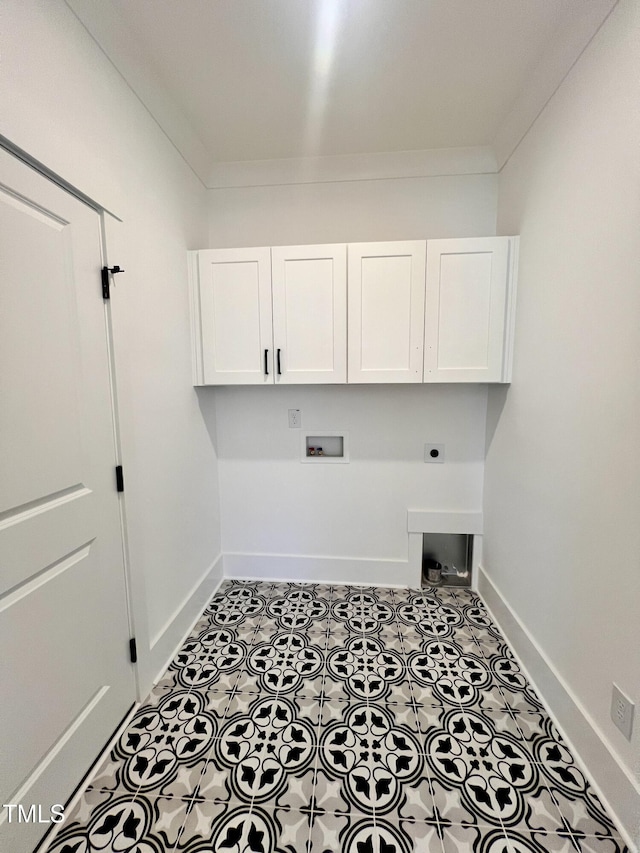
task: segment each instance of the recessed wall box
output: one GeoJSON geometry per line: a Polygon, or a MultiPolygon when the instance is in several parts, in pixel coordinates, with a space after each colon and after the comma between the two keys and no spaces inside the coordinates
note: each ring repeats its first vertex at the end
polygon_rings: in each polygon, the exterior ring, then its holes
{"type": "Polygon", "coordinates": [[[473,541],[473,534],[428,533],[423,533],[423,550],[422,559],[423,573],[422,586],[437,585],[467,587],[471,586],[471,576],[473,541]],[[436,580],[436,566],[440,566],[439,578],[435,584],[429,580],[436,580]]]}
{"type": "Polygon", "coordinates": [[[345,463],[349,462],[348,434],[344,432],[318,432],[312,434],[304,432],[301,451],[301,461],[317,463],[345,463]]]}

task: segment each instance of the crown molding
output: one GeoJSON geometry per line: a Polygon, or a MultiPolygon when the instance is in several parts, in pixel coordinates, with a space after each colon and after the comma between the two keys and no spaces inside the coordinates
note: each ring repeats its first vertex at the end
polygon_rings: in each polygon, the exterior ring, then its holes
{"type": "Polygon", "coordinates": [[[479,147],[436,149],[409,151],[311,157],[272,160],[225,162],[215,164],[210,171],[207,182],[208,188],[213,189],[278,185],[377,180],[455,175],[492,174],[498,171],[495,156],[490,146],[479,147]]]}
{"type": "Polygon", "coordinates": [[[158,125],[202,183],[206,185],[206,180],[211,164],[211,157],[188,120],[173,99],[169,96],[159,77],[153,72],[151,63],[131,31],[127,28],[111,3],[92,0],[63,0],[69,7],[158,125]]]}
{"type": "Polygon", "coordinates": [[[94,0],[64,0],[111,62],[186,162],[206,187],[212,189],[242,187],[413,178],[452,175],[493,174],[501,170],[619,0],[590,0],[560,29],[531,73],[524,87],[500,127],[491,145],[466,147],[232,162],[212,162],[211,155],[178,105],[170,96],[139,43],[111,3],[94,0]]]}
{"type": "Polygon", "coordinates": [[[590,0],[579,9],[580,15],[573,16],[570,22],[560,29],[531,73],[513,106],[498,130],[493,143],[498,169],[501,170],[546,106],[616,5],[619,0],[590,0]]]}

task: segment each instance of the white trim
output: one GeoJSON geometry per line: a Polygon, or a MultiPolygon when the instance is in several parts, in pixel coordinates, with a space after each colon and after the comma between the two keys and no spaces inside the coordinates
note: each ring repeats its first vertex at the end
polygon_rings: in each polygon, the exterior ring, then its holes
{"type": "Polygon", "coordinates": [[[509,237],[508,282],[506,296],[503,350],[502,383],[510,383],[512,378],[516,307],[519,259],[519,250],[520,236],[509,237]]]}
{"type": "Polygon", "coordinates": [[[20,160],[40,174],[100,214],[105,213],[120,221],[118,216],[96,200],[86,195],[78,188],[71,184],[23,149],[16,145],[8,138],[0,134],[0,147],[20,160]]]}
{"type": "MultiPolygon", "coordinates": [[[[146,597],[143,573],[135,571],[131,562],[126,494],[123,490],[119,495],[120,538],[121,542],[127,613],[130,638],[136,638],[137,648],[147,648],[149,642],[146,597]]],[[[120,389],[118,378],[113,316],[111,299],[104,304],[108,351],[111,406],[115,452],[115,464],[124,466],[121,416],[120,389]]],[[[123,224],[121,220],[105,211],[101,215],[102,264],[107,267],[116,262],[112,259],[119,253],[118,246],[123,234],[123,224]]],[[[144,692],[144,683],[145,661],[144,656],[139,656],[137,663],[133,666],[136,694],[138,701],[144,692]]]]}
{"type": "Polygon", "coordinates": [[[304,555],[258,553],[224,553],[224,574],[226,578],[294,581],[302,583],[307,582],[406,587],[416,585],[408,560],[404,560],[304,555]]]}
{"type": "Polygon", "coordinates": [[[633,842],[632,837],[640,838],[638,818],[640,814],[640,786],[631,776],[627,769],[610,749],[602,732],[561,675],[488,575],[484,567],[480,566],[478,572],[478,590],[489,612],[504,634],[524,672],[544,701],[548,712],[572,751],[580,768],[620,827],[622,837],[632,851],[638,852],[638,841],[633,842]]]}
{"type": "Polygon", "coordinates": [[[162,627],[151,639],[149,652],[151,659],[148,669],[157,674],[152,683],[157,682],[173,659],[176,653],[200,617],[206,605],[218,588],[223,578],[223,557],[220,553],[188,593],[162,627]]]}
{"type": "Polygon", "coordinates": [[[50,829],[43,837],[33,853],[45,853],[51,847],[59,833],[66,827],[68,818],[73,813],[102,764],[124,732],[135,714],[140,709],[140,702],[135,702],[127,713],[106,745],[92,764],[78,787],[71,798],[65,805],[65,820],[59,823],[52,823],[50,829]]]}
{"type": "Polygon", "coordinates": [[[198,251],[188,251],[187,254],[191,338],[192,360],[192,378],[194,387],[198,387],[204,384],[204,376],[202,346],[202,322],[200,296],[200,283],[199,274],[198,251]]]}
{"type": "Polygon", "coordinates": [[[442,533],[483,534],[483,512],[461,512],[455,511],[445,512],[422,510],[409,510],[407,514],[408,518],[407,524],[408,533],[442,533]]]}
{"type": "Polygon", "coordinates": [[[153,63],[149,62],[143,46],[112,4],[106,3],[94,3],[89,0],[64,0],[67,5],[104,55],[177,151],[203,185],[210,161],[210,153],[203,143],[178,102],[168,94],[166,87],[153,69],[153,63]]]}
{"type": "MultiPolygon", "coordinates": [[[[157,674],[142,700],[146,699],[152,688],[160,679],[197,622],[201,617],[207,603],[216,592],[223,580],[221,572],[222,558],[221,553],[214,561],[154,639],[150,648],[155,656],[172,642],[171,649],[157,674]],[[154,652],[157,646],[158,653],[154,652]]],[[[83,796],[97,771],[140,707],[142,702],[136,702],[128,712],[105,747],[93,763],[72,798],[65,806],[65,820],[59,824],[52,824],[51,830],[45,835],[37,849],[38,853],[46,853],[53,843],[57,835],[66,825],[66,819],[73,811],[83,796]]]]}
{"type": "Polygon", "coordinates": [[[499,171],[503,168],[562,84],[611,13],[618,0],[590,0],[575,11],[551,41],[535,67],[529,75],[512,108],[500,126],[493,141],[493,147],[499,171]]]}
{"type": "Polygon", "coordinates": [[[502,168],[587,47],[618,0],[590,0],[577,15],[572,15],[555,37],[528,79],[525,88],[497,132],[492,146],[416,150],[267,160],[212,163],[212,155],[178,102],[168,94],[157,74],[151,70],[141,47],[116,11],[106,3],[98,4],[85,0],[64,0],[106,57],[195,174],[208,189],[353,180],[368,180],[439,175],[494,173],[502,168]]]}
{"type": "MultiPolygon", "coordinates": [[[[149,654],[149,631],[147,605],[146,578],[143,571],[131,561],[129,533],[128,498],[126,488],[119,498],[121,540],[126,587],[127,603],[130,637],[135,637],[138,651],[138,662],[133,666],[135,679],[137,700],[141,700],[150,687],[149,654]]],[[[120,402],[124,398],[122,392],[124,385],[118,372],[111,299],[105,303],[105,316],[108,339],[115,453],[114,464],[123,464],[127,468],[124,457],[122,413],[128,408],[120,402]]],[[[126,229],[122,221],[106,211],[101,218],[101,227],[103,254],[103,263],[107,266],[119,260],[126,229]]]]}
{"type": "Polygon", "coordinates": [[[434,149],[347,155],[335,155],[252,161],[222,162],[212,165],[206,185],[210,189],[372,180],[458,175],[493,174],[497,173],[497,162],[492,148],[488,146],[434,149]]]}
{"type": "MultiPolygon", "coordinates": [[[[229,580],[240,581],[252,583],[258,583],[266,581],[276,583],[283,583],[302,584],[309,583],[332,584],[343,584],[347,585],[347,582],[330,580],[325,579],[309,581],[307,580],[293,579],[289,577],[273,577],[265,578],[262,576],[248,575],[246,576],[229,578],[229,580]]],[[[407,590],[407,586],[403,584],[389,583],[380,583],[372,584],[362,581],[350,581],[347,586],[367,589],[373,586],[383,589],[392,589],[407,590]]]]}
{"type": "MultiPolygon", "coordinates": [[[[28,777],[22,783],[18,789],[10,793],[7,797],[8,803],[21,803],[25,801],[34,785],[54,761],[76,734],[110,689],[107,684],[99,688],[60,736],[37,764],[28,777]]],[[[7,811],[0,814],[0,827],[6,822],[7,811]]]]}

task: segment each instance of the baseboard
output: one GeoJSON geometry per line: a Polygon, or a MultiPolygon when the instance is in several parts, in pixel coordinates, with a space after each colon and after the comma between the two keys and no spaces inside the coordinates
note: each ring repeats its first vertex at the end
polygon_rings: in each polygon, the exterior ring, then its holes
{"type": "MultiPolygon", "coordinates": [[[[207,569],[152,640],[147,669],[158,674],[146,686],[145,695],[164,672],[200,617],[206,605],[222,582],[222,569],[223,561],[221,553],[207,569]]],[[[140,705],[137,701],[127,714],[76,790],[65,808],[66,814],[70,814],[83,795],[95,772],[121,735],[140,705]]],[[[37,848],[37,853],[45,853],[53,843],[57,834],[65,823],[61,823],[53,826],[51,831],[42,839],[37,848]]]]}
{"type": "MultiPolygon", "coordinates": [[[[89,769],[69,800],[65,803],[65,815],[71,815],[84,795],[95,774],[124,732],[141,704],[136,701],[123,719],[103,749],[95,759],[89,769]]],[[[57,836],[65,827],[65,821],[53,824],[34,849],[34,853],[46,853],[54,843],[57,836]]]]}
{"type": "Polygon", "coordinates": [[[608,747],[604,736],[551,662],[488,575],[481,566],[478,572],[478,590],[492,616],[506,637],[523,669],[543,699],[552,718],[573,752],[580,766],[607,808],[617,821],[625,841],[631,850],[637,853],[640,846],[640,789],[608,747]]]}
{"type": "Polygon", "coordinates": [[[224,553],[224,573],[226,578],[244,578],[323,583],[338,583],[360,585],[393,586],[412,586],[413,574],[407,561],[397,560],[300,555],[241,553],[224,553]]]}
{"type": "Polygon", "coordinates": [[[174,611],[161,629],[152,639],[150,645],[150,652],[151,660],[147,669],[156,674],[153,683],[157,681],[164,672],[199,618],[206,605],[222,581],[223,577],[223,558],[221,553],[212,563],[174,611]]]}

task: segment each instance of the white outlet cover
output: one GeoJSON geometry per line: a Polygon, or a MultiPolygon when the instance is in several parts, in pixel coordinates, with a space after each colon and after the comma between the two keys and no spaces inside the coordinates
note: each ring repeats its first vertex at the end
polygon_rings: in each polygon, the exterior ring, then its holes
{"type": "Polygon", "coordinates": [[[290,429],[301,429],[301,409],[288,409],[288,421],[290,429]]]}
{"type": "Polygon", "coordinates": [[[424,463],[444,463],[445,459],[445,444],[424,444],[424,463]]]}
{"type": "Polygon", "coordinates": [[[614,682],[612,688],[611,718],[616,726],[629,741],[631,738],[633,728],[634,704],[620,689],[614,682]]]}

